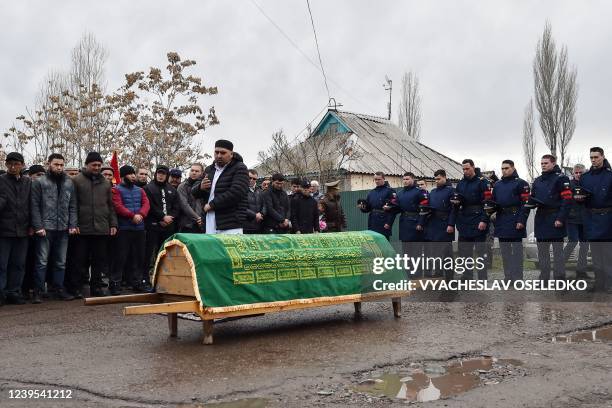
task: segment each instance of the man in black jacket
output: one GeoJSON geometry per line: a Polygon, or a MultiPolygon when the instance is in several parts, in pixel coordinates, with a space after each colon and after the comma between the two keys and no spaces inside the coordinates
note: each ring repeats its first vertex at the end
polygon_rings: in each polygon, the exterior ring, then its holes
{"type": "Polygon", "coordinates": [[[300,234],[319,232],[319,214],[317,202],[310,194],[310,182],[307,180],[302,180],[300,185],[296,190],[291,201],[291,217],[290,217],[293,233],[300,234]]]}
{"type": "Polygon", "coordinates": [[[204,178],[195,184],[192,190],[195,198],[200,198],[204,204],[206,234],[242,234],[248,202],[248,170],[240,155],[234,152],[232,142],[225,140],[217,140],[215,144],[214,163],[207,167],[204,172],[204,178]]]}
{"type": "Polygon", "coordinates": [[[284,175],[277,173],[272,176],[271,187],[263,194],[264,210],[263,233],[289,233],[291,225],[290,218],[290,213],[289,198],[287,194],[283,189],[284,175]]]}
{"type": "Polygon", "coordinates": [[[261,233],[263,217],[263,204],[262,191],[256,187],[258,176],[257,170],[251,169],[250,168],[249,173],[248,207],[246,211],[246,220],[244,228],[244,233],[249,234],[254,234],[261,233]]]}
{"type": "Polygon", "coordinates": [[[6,156],[5,162],[7,169],[7,173],[0,176],[0,306],[4,303],[5,296],[8,303],[19,304],[24,304],[25,302],[21,294],[21,287],[23,282],[28,244],[28,231],[30,224],[30,201],[31,179],[21,176],[21,172],[24,167],[24,158],[20,153],[12,152],[6,156]]]}
{"type": "Polygon", "coordinates": [[[140,284],[135,287],[135,291],[150,292],[151,288],[149,273],[150,269],[155,265],[156,255],[164,241],[176,232],[178,217],[180,213],[180,199],[176,189],[168,184],[169,170],[168,166],[162,165],[158,165],[154,175],[154,179],[144,187],[150,205],[150,209],[145,221],[146,237],[144,267],[140,284]]]}

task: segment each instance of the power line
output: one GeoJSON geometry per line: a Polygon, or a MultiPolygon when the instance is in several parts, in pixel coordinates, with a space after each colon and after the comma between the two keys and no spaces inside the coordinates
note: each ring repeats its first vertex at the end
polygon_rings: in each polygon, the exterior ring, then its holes
{"type": "MultiPolygon", "coordinates": [[[[292,40],[282,29],[279,25],[275,23],[272,19],[259,5],[255,0],[250,0],[253,4],[264,17],[270,22],[291,45],[318,71],[321,71],[321,68],[292,40]]],[[[329,80],[334,85],[347,96],[356,102],[362,105],[367,107],[373,111],[375,110],[368,104],[362,101],[355,97],[349,92],[339,84],[330,77],[329,80]]]]}
{"type": "Polygon", "coordinates": [[[309,14],[313,31],[316,46],[319,62],[321,68],[321,72],[323,76],[324,80],[325,87],[328,95],[328,99],[332,98],[331,97],[328,86],[327,81],[326,75],[323,66],[317,36],[315,27],[312,14],[311,9],[309,2],[309,0],[306,0],[309,14]]]}

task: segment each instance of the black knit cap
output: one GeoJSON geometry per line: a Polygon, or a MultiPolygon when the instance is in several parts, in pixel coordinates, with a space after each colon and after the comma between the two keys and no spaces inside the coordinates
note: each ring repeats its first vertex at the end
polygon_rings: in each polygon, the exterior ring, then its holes
{"type": "Polygon", "coordinates": [[[7,162],[10,161],[17,161],[22,163],[23,164],[24,163],[24,159],[23,155],[17,152],[10,152],[6,157],[5,161],[7,162]]]}
{"type": "Polygon", "coordinates": [[[156,173],[161,171],[167,174],[169,173],[169,167],[165,165],[158,165],[156,168],[156,173]]]}
{"type": "Polygon", "coordinates": [[[285,177],[280,173],[274,173],[271,178],[272,181],[285,181],[285,177]]]}
{"type": "Polygon", "coordinates": [[[224,148],[228,150],[233,151],[233,143],[227,140],[221,139],[220,139],[215,142],[215,146],[213,147],[218,148],[216,147],[224,148]]]}
{"type": "Polygon", "coordinates": [[[44,173],[45,171],[45,170],[43,166],[38,164],[37,164],[30,166],[30,168],[28,170],[28,174],[33,175],[31,174],[44,173]]]}
{"type": "Polygon", "coordinates": [[[132,166],[126,165],[124,165],[119,169],[120,173],[120,177],[122,178],[130,174],[136,174],[135,170],[132,166]]]}
{"type": "Polygon", "coordinates": [[[102,163],[103,161],[101,156],[100,153],[96,152],[89,152],[86,158],[85,163],[86,165],[92,162],[98,162],[102,163]]]}

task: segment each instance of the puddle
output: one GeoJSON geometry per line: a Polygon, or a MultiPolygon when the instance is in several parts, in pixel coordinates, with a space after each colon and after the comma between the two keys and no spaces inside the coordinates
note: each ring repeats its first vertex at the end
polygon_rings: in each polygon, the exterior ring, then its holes
{"type": "Polygon", "coordinates": [[[612,342],[612,326],[608,326],[600,328],[593,330],[589,330],[566,334],[564,335],[559,335],[552,338],[552,343],[569,343],[592,342],[612,342]]]}
{"type": "Polygon", "coordinates": [[[178,405],[178,407],[183,408],[249,408],[264,408],[268,405],[268,400],[263,398],[247,398],[233,401],[213,403],[196,404],[178,405]]]}
{"type": "MultiPolygon", "coordinates": [[[[481,384],[481,375],[489,372],[501,366],[519,366],[523,364],[520,360],[508,359],[499,359],[490,357],[463,359],[455,361],[445,365],[436,363],[412,364],[408,370],[397,373],[386,373],[377,378],[362,381],[354,388],[358,391],[379,396],[383,395],[388,397],[417,402],[424,402],[447,398],[463,393],[477,387],[481,384]]],[[[489,381],[484,384],[492,384],[499,383],[489,381]]]]}

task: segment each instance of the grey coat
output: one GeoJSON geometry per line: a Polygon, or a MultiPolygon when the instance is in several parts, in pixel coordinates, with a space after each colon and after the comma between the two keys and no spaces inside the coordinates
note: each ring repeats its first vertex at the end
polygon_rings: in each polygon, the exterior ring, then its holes
{"type": "Polygon", "coordinates": [[[181,213],[180,226],[182,228],[196,228],[197,225],[195,221],[203,216],[203,208],[201,199],[195,198],[192,192],[192,188],[197,180],[192,180],[188,178],[179,185],[177,189],[179,196],[181,209],[182,215],[181,213]]]}
{"type": "Polygon", "coordinates": [[[77,203],[74,185],[71,179],[67,176],[63,174],[59,183],[47,174],[32,182],[31,193],[31,218],[32,228],[37,231],[42,229],[56,231],[67,231],[69,228],[77,228],[77,203]]]}

